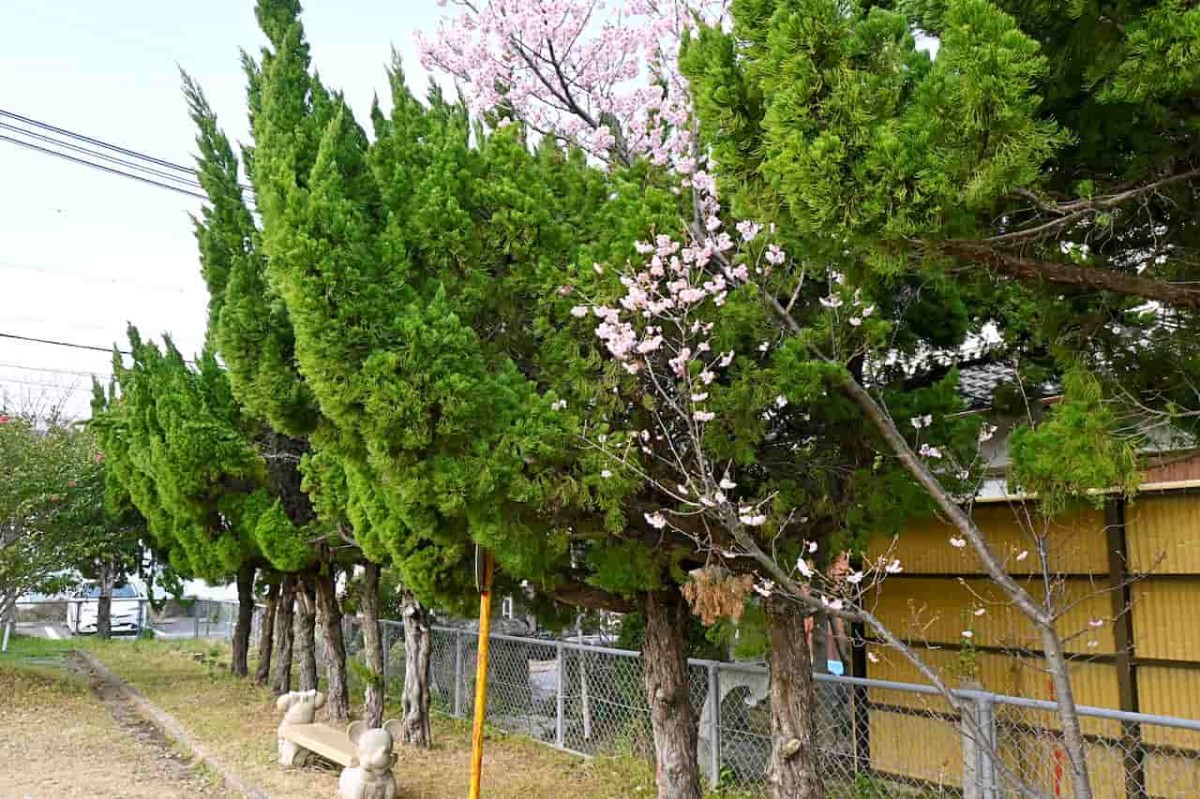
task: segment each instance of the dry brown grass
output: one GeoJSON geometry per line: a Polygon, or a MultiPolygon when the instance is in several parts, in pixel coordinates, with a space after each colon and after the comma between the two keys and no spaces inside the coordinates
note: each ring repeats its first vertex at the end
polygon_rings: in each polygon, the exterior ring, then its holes
{"type": "MultiPolygon", "coordinates": [[[[194,642],[119,641],[106,644],[97,641],[88,645],[106,664],[193,733],[234,772],[272,796],[300,799],[330,799],[336,792],[337,772],[311,769],[283,771],[277,764],[275,731],[278,721],[270,692],[229,676],[224,667],[227,657],[224,647],[194,642]]],[[[484,764],[484,783],[488,799],[622,799],[654,795],[652,773],[648,765],[632,758],[595,758],[587,760],[552,750],[525,738],[489,732],[484,764]]],[[[460,799],[467,794],[470,728],[461,722],[437,718],[434,723],[435,749],[402,753],[396,770],[401,799],[460,799]]]]}
{"type": "Polygon", "coordinates": [[[121,797],[125,799],[168,799],[225,795],[212,781],[182,764],[161,742],[144,729],[122,727],[84,682],[66,671],[60,651],[37,652],[35,665],[30,665],[30,656],[19,651],[0,659],[0,797],[54,797],[58,799],[91,799],[95,797],[121,797]]]}

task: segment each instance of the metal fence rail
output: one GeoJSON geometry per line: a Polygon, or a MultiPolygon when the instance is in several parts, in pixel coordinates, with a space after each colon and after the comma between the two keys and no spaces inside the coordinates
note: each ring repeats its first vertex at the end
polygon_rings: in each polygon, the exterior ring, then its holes
{"type": "MultiPolygon", "coordinates": [[[[819,768],[831,799],[1015,799],[1070,797],[1069,770],[1053,702],[967,690],[956,691],[961,714],[932,686],[818,674],[816,718],[819,768]]],[[[496,728],[529,736],[548,745],[579,754],[630,754],[652,758],[653,747],[640,653],[613,648],[492,634],[487,719],[496,728]]],[[[1079,706],[1095,799],[1195,799],[1200,796],[1200,721],[1079,706]]],[[[762,665],[690,660],[690,694],[697,721],[700,763],[711,785],[752,791],[764,785],[770,747],[767,671],[762,665]]],[[[474,630],[434,626],[431,637],[431,695],[437,711],[462,719],[473,715],[476,640],[474,630]]],[[[388,687],[398,695],[404,679],[403,623],[385,620],[382,629],[388,687]]],[[[357,618],[344,619],[348,657],[362,664],[361,626],[357,618]]],[[[226,635],[235,613],[209,609],[210,629],[226,635]]],[[[352,663],[349,676],[354,683],[364,671],[352,663]]]]}

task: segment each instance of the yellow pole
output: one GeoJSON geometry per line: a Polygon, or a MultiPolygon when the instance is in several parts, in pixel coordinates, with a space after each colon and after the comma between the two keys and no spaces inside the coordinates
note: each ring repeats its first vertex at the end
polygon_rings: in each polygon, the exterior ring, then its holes
{"type": "Polygon", "coordinates": [[[472,739],[472,758],[469,799],[481,799],[481,777],[484,739],[484,723],[486,714],[487,676],[491,606],[491,589],[494,565],[492,553],[484,552],[483,578],[480,588],[480,612],[474,708],[474,719],[472,739]]]}

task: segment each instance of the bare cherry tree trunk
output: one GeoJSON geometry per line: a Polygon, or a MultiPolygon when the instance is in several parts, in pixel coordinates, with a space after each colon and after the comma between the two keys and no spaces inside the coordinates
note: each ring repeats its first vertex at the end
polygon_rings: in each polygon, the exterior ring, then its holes
{"type": "Polygon", "coordinates": [[[364,694],[364,719],[370,729],[382,727],[386,692],[386,676],[384,672],[384,653],[383,638],[380,623],[380,605],[379,584],[381,567],[377,564],[369,561],[364,564],[364,576],[361,600],[364,652],[368,676],[364,694]]]}
{"type": "Polygon", "coordinates": [[[274,694],[283,694],[291,691],[291,679],[293,643],[296,597],[296,577],[286,574],[281,581],[273,632],[275,650],[272,664],[271,687],[274,694]]]}
{"type": "Polygon", "coordinates": [[[645,687],[650,708],[657,763],[656,772],[658,799],[700,799],[702,794],[697,754],[697,723],[690,699],[687,663],[683,634],[687,623],[688,609],[677,587],[673,585],[663,590],[647,592],[644,602],[645,628],[643,652],[645,687]]]}
{"type": "Polygon", "coordinates": [[[296,607],[294,653],[298,670],[298,689],[304,691],[317,689],[319,682],[316,660],[315,634],[316,618],[316,597],[310,578],[300,578],[296,593],[296,607]]]}
{"type": "Polygon", "coordinates": [[[342,615],[336,594],[335,570],[331,563],[328,569],[315,577],[316,601],[322,637],[327,683],[327,699],[326,706],[329,720],[336,723],[349,721],[350,709],[347,670],[347,658],[342,623],[342,615]]]}
{"type": "Polygon", "coordinates": [[[768,640],[767,657],[769,673],[769,699],[771,719],[771,752],[767,777],[773,799],[825,799],[824,787],[817,770],[817,751],[814,720],[816,704],[811,657],[801,609],[796,603],[774,594],[765,601],[768,640]]]}
{"type": "Polygon", "coordinates": [[[280,596],[280,584],[277,580],[271,583],[266,596],[264,611],[260,626],[256,669],[253,680],[255,685],[266,685],[270,677],[273,646],[275,620],[280,596]]]}
{"type": "Polygon", "coordinates": [[[412,595],[406,592],[403,605],[403,617],[405,641],[405,677],[402,701],[403,712],[401,737],[404,744],[421,748],[430,748],[432,744],[430,721],[430,664],[431,640],[428,613],[412,595]]]}
{"type": "Polygon", "coordinates": [[[1053,625],[1046,625],[1041,629],[1044,651],[1044,656],[1055,694],[1065,747],[1067,751],[1073,792],[1079,799],[1089,799],[1091,791],[1085,744],[1082,735],[1078,713],[1068,672],[1068,663],[1061,638],[1053,625]]]}
{"type": "Polygon", "coordinates": [[[108,640],[111,636],[111,619],[112,597],[115,580],[114,567],[112,559],[103,559],[100,568],[99,593],[97,604],[97,636],[101,639],[108,640]]]}
{"type": "Polygon", "coordinates": [[[248,657],[253,616],[255,604],[253,590],[255,571],[253,566],[244,565],[238,570],[236,579],[238,598],[238,613],[232,640],[232,653],[231,672],[236,676],[248,676],[248,657]]]}

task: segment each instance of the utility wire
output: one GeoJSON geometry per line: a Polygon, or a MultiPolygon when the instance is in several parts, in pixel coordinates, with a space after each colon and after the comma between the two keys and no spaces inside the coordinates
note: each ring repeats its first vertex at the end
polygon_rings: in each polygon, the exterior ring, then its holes
{"type": "MultiPolygon", "coordinates": [[[[139,151],[112,144],[96,138],[81,134],[35,119],[11,112],[0,108],[0,117],[6,117],[32,126],[87,143],[188,175],[192,179],[196,179],[196,170],[194,166],[187,166],[148,155],[139,151]]],[[[253,186],[238,182],[239,187],[245,192],[253,192],[253,186]]]]}
{"type": "MultiPolygon", "coordinates": [[[[4,332],[0,332],[0,338],[15,340],[30,343],[34,343],[83,350],[101,352],[111,355],[114,351],[112,347],[105,347],[90,345],[26,336],[4,332]]],[[[127,355],[133,354],[127,351],[117,350],[120,354],[127,355]]]]}
{"type": "Polygon", "coordinates": [[[0,108],[0,116],[7,117],[46,130],[79,140],[116,152],[156,164],[163,167],[191,175],[195,174],[194,168],[161,159],[133,150],[116,145],[27,117],[0,108]]]}
{"type": "MultiPolygon", "coordinates": [[[[0,332],[0,338],[32,343],[89,351],[101,352],[112,355],[114,351],[123,355],[133,355],[130,351],[123,350],[106,347],[33,337],[4,332],[0,332]]],[[[196,364],[195,360],[184,358],[183,361],[188,364],[196,364]]]]}
{"type": "Polygon", "coordinates": [[[193,177],[189,178],[182,175],[148,166],[81,146],[57,139],[51,136],[24,129],[4,122],[0,122],[0,128],[17,134],[53,145],[71,150],[75,152],[149,174],[166,180],[178,182],[192,188],[203,190],[201,184],[193,177]]]}
{"type": "Polygon", "coordinates": [[[198,199],[205,200],[209,199],[206,194],[190,191],[182,187],[160,182],[147,177],[126,172],[35,144],[0,134],[0,141],[5,141],[37,151],[62,158],[78,164],[91,167],[112,174],[137,180],[147,184],[172,191],[198,199]]]}
{"type": "MultiPolygon", "coordinates": [[[[107,378],[112,376],[111,373],[100,371],[91,372],[76,370],[49,368],[51,367],[36,367],[4,362],[0,362],[0,368],[5,369],[13,369],[68,376],[85,377],[102,377],[107,378]]],[[[0,375],[0,380],[7,379],[0,375]]]]}

